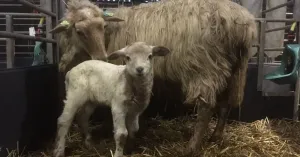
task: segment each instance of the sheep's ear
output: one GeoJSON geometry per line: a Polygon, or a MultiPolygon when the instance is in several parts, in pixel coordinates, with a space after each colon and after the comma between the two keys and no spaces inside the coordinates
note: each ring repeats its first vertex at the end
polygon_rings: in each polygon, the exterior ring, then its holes
{"type": "Polygon", "coordinates": [[[53,29],[48,32],[50,33],[59,33],[68,29],[70,25],[70,23],[66,20],[64,20],[53,29]]]}
{"type": "Polygon", "coordinates": [[[124,48],[123,48],[112,53],[106,58],[109,60],[115,60],[119,58],[120,57],[124,57],[125,55],[125,51],[126,47],[124,48]]]}
{"type": "Polygon", "coordinates": [[[170,53],[170,50],[167,48],[163,46],[150,46],[152,49],[152,55],[155,56],[164,56],[170,53]]]}

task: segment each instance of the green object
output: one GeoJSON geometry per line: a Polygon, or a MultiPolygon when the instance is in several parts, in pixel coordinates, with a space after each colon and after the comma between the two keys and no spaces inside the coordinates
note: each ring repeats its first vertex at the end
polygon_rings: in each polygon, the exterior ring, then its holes
{"type": "Polygon", "coordinates": [[[264,78],[273,82],[280,85],[285,84],[295,84],[297,80],[298,74],[299,62],[300,44],[287,44],[283,52],[280,68],[279,66],[275,71],[265,75],[264,78]],[[288,62],[290,61],[291,63],[288,62]]]}
{"type": "Polygon", "coordinates": [[[112,17],[113,15],[113,13],[105,11],[104,14],[104,16],[112,17]]]}
{"type": "Polygon", "coordinates": [[[46,54],[41,47],[43,43],[44,42],[37,41],[34,48],[34,57],[33,61],[32,66],[45,64],[47,61],[46,54]]]}

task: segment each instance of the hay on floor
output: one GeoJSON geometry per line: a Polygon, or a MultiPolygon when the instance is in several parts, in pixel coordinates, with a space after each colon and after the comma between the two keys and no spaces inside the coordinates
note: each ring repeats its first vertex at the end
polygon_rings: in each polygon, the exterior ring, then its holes
{"type": "MultiPolygon", "coordinates": [[[[205,142],[200,150],[200,156],[211,157],[219,156],[226,157],[241,157],[245,156],[258,157],[280,157],[300,157],[300,123],[295,123],[284,120],[272,120],[264,119],[250,123],[232,122],[226,126],[223,140],[215,143],[205,142]]],[[[159,157],[183,157],[182,153],[192,133],[193,127],[195,120],[195,116],[189,116],[167,121],[157,118],[149,120],[149,127],[145,135],[137,139],[137,150],[133,151],[132,157],[148,157],[152,156],[159,157]]],[[[67,141],[66,156],[97,157],[111,157],[114,150],[114,142],[112,137],[97,142],[94,148],[87,149],[82,144],[80,135],[76,126],[74,126],[68,136],[67,141]]],[[[42,157],[51,156],[50,151],[43,151],[32,152],[29,156],[42,157]]],[[[215,125],[216,121],[212,120],[209,127],[205,141],[209,138],[215,125]]]]}

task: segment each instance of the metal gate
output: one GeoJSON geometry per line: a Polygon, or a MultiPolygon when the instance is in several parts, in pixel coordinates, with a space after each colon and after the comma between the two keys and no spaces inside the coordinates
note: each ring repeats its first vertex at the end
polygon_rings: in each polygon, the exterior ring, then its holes
{"type": "MultiPolygon", "coordinates": [[[[256,18],[256,22],[258,22],[259,26],[259,44],[252,46],[257,47],[258,53],[257,61],[258,69],[258,78],[257,90],[263,92],[261,93],[265,94],[263,89],[264,77],[264,66],[268,64],[276,64],[275,62],[271,63],[266,63],[265,54],[266,51],[282,51],[286,48],[284,47],[269,48],[265,48],[265,44],[266,38],[266,33],[271,32],[283,30],[287,30],[291,28],[291,25],[285,25],[287,26],[272,29],[266,30],[266,25],[267,23],[278,22],[282,22],[287,23],[287,22],[296,24],[295,37],[296,35],[295,43],[296,43],[300,44],[299,37],[299,28],[300,16],[299,12],[300,6],[300,0],[290,0],[283,4],[277,6],[273,8],[265,9],[266,7],[266,0],[263,0],[263,9],[261,13],[262,14],[261,18],[256,18]],[[286,6],[293,6],[293,18],[291,19],[275,19],[266,18],[266,13],[270,12],[277,9],[286,6]]],[[[294,121],[298,121],[298,117],[299,115],[298,111],[299,105],[299,92],[300,94],[299,86],[300,80],[298,75],[298,80],[296,84],[296,88],[294,92],[290,92],[293,93],[295,97],[294,108],[293,119],[294,121]]],[[[300,70],[298,73],[299,74],[300,70]]]]}
{"type": "MultiPolygon", "coordinates": [[[[20,47],[26,48],[27,47],[33,47],[36,49],[41,48],[37,46],[37,42],[35,43],[19,44],[19,40],[16,45],[16,40],[22,39],[28,41],[38,41],[45,44],[45,50],[47,61],[49,62],[45,64],[52,64],[58,62],[59,53],[58,52],[59,50],[55,40],[52,34],[48,32],[57,24],[59,16],[60,4],[60,0],[0,0],[0,8],[7,7],[9,6],[17,8],[26,8],[36,10],[33,12],[20,12],[16,9],[15,12],[1,12],[1,8],[0,11],[0,18],[5,19],[5,29],[0,31],[0,37],[2,41],[4,41],[6,53],[1,55],[4,55],[4,59],[2,63],[6,64],[6,68],[12,68],[16,67],[15,62],[16,56],[31,56],[33,60],[34,52],[21,53],[21,52],[16,53],[16,49],[20,49],[20,47]],[[33,25],[24,24],[26,21],[37,22],[33,25]],[[21,28],[18,25],[22,27],[23,31],[15,31],[14,28],[21,28]],[[44,33],[37,35],[33,35],[39,33],[38,30],[43,30],[44,33]],[[45,22],[45,24],[41,23],[40,24],[41,27],[37,27],[39,24],[37,20],[40,20],[40,22],[45,22]],[[32,26],[30,30],[28,26],[32,26]],[[38,31],[33,31],[37,29],[38,31]]],[[[31,66],[29,65],[19,65],[22,66],[31,66]]]]}

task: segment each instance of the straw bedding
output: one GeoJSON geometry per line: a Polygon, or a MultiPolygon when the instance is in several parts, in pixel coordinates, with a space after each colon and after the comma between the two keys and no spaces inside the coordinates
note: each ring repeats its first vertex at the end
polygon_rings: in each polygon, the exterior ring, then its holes
{"type": "MultiPolygon", "coordinates": [[[[245,156],[260,157],[272,157],[276,156],[289,157],[300,157],[300,123],[295,123],[285,120],[272,120],[264,119],[249,123],[243,123],[234,121],[227,125],[224,137],[221,141],[216,143],[204,142],[203,147],[198,151],[201,153],[196,156],[214,157],[216,156],[229,157],[241,157],[245,156]]],[[[178,157],[185,157],[182,155],[182,150],[186,145],[192,132],[192,128],[195,121],[196,121],[195,116],[188,116],[170,120],[163,120],[159,118],[156,118],[149,120],[149,127],[144,135],[137,138],[137,149],[133,152],[132,157],[147,157],[151,156],[178,157]]],[[[114,143],[112,138],[112,134],[107,138],[105,138],[100,141],[96,141],[97,137],[94,135],[95,143],[96,143],[95,148],[86,149],[81,142],[81,137],[76,126],[74,124],[67,138],[67,145],[66,152],[68,156],[97,157],[111,157],[111,150],[113,153],[114,147],[114,143]]],[[[32,152],[27,156],[32,157],[42,157],[51,156],[50,150],[42,150],[40,151],[32,152]]],[[[213,119],[209,126],[207,133],[212,132],[215,121],[213,119]]],[[[16,153],[12,152],[11,157],[17,157],[16,153]]],[[[100,126],[93,128],[96,130],[100,128],[100,126]]],[[[23,157],[27,155],[19,155],[23,157]]]]}

